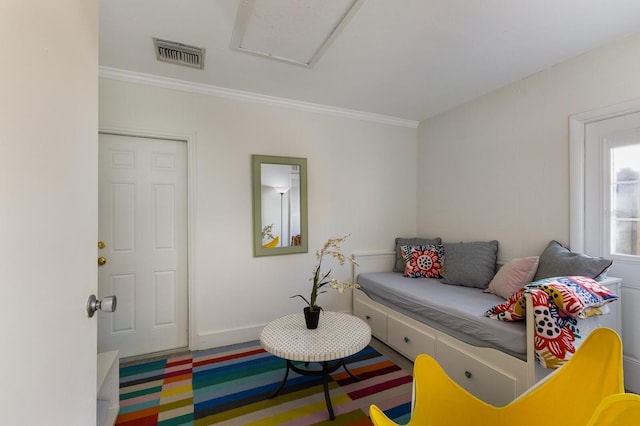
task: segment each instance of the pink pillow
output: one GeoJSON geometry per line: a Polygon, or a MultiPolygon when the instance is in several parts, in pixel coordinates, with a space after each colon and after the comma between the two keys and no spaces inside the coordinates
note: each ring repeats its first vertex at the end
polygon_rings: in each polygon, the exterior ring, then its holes
{"type": "Polygon", "coordinates": [[[531,282],[536,273],[539,261],[539,256],[534,256],[530,257],[513,259],[501,267],[495,275],[485,292],[492,293],[507,299],[516,292],[527,284],[531,282]]]}

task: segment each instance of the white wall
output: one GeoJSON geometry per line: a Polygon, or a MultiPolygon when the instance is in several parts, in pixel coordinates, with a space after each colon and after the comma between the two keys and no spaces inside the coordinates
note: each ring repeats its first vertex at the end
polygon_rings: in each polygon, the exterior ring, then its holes
{"type": "Polygon", "coordinates": [[[578,57],[435,117],[421,122],[418,132],[418,170],[417,225],[419,234],[439,235],[447,241],[496,239],[500,242],[499,257],[503,260],[521,256],[539,254],[551,238],[569,244],[569,155],[568,120],[570,115],[640,98],[640,36],[633,36],[578,57]]]}
{"type": "MultiPolygon", "coordinates": [[[[418,233],[441,236],[447,241],[497,239],[500,243],[499,258],[503,260],[540,253],[552,238],[568,245],[570,232],[569,137],[569,116],[640,98],[640,34],[598,49],[487,95],[474,101],[421,123],[418,132],[418,205],[417,219],[418,233]]],[[[622,298],[623,338],[625,349],[625,381],[631,390],[637,391],[640,381],[637,343],[640,339],[634,318],[638,307],[633,305],[638,290],[629,291],[623,282],[622,298]]]]}
{"type": "MultiPolygon", "coordinates": [[[[196,141],[194,246],[193,305],[195,331],[198,337],[192,344],[198,348],[223,345],[256,338],[262,325],[273,318],[303,309],[302,301],[289,296],[310,291],[308,278],[315,263],[315,253],[330,236],[351,235],[344,247],[345,254],[357,250],[392,249],[395,236],[414,236],[416,224],[416,129],[358,120],[281,107],[184,92],[103,78],[100,82],[100,126],[125,128],[185,135],[196,141]],[[307,157],[308,164],[309,254],[254,258],[252,250],[251,154],[307,157]]],[[[324,308],[350,310],[351,298],[332,291],[319,297],[324,308]]],[[[350,268],[334,269],[338,278],[350,278],[350,268]]]]}
{"type": "Polygon", "coordinates": [[[2,1],[0,8],[0,38],[3,42],[3,58],[0,70],[0,271],[0,322],[2,330],[2,354],[0,358],[0,422],[4,425],[59,425],[82,426],[96,424],[96,320],[88,318],[85,307],[88,296],[96,291],[97,178],[98,78],[98,0],[26,0],[2,1]]]}

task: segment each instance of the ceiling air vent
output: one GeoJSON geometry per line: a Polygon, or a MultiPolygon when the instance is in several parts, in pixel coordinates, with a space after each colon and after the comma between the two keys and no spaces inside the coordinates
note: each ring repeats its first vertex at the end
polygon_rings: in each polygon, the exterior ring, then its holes
{"type": "Polygon", "coordinates": [[[154,37],[154,46],[157,60],[200,69],[204,69],[204,59],[205,49],[180,43],[159,39],[154,37]]]}

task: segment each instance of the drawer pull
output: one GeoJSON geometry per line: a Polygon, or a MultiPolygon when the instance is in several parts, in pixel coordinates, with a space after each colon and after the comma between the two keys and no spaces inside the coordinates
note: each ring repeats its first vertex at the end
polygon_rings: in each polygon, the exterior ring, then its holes
{"type": "Polygon", "coordinates": [[[408,337],[404,337],[404,339],[403,339],[405,343],[409,343],[410,339],[408,337]]]}
{"type": "Polygon", "coordinates": [[[467,379],[470,379],[472,377],[472,373],[468,371],[465,371],[464,374],[467,379]]]}
{"type": "Polygon", "coordinates": [[[365,318],[366,320],[370,320],[372,318],[368,315],[366,315],[365,318]]]}

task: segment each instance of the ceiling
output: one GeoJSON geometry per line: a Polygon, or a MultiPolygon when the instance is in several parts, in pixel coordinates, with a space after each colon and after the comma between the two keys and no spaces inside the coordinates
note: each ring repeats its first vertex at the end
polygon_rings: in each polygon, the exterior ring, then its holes
{"type": "MultiPolygon", "coordinates": [[[[103,70],[117,69],[191,82],[203,85],[413,121],[422,120],[603,45],[640,32],[640,0],[362,0],[310,68],[246,53],[230,47],[239,4],[269,3],[274,14],[284,17],[293,10],[299,15],[288,20],[291,32],[286,34],[289,39],[303,39],[312,25],[313,12],[302,17],[303,9],[322,9],[330,2],[320,0],[100,0],[100,65],[103,70]],[[156,60],[153,37],[206,48],[204,69],[189,68],[156,60]]],[[[283,38],[273,37],[272,43],[284,43],[283,38]]],[[[251,33],[254,40],[262,40],[260,34],[251,33]]],[[[339,1],[343,8],[354,1],[339,1]]]]}

